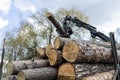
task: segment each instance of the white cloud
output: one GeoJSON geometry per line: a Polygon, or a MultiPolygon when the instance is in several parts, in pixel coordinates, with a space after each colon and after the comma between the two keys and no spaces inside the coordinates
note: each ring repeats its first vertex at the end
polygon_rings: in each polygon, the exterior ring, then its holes
{"type": "Polygon", "coordinates": [[[34,4],[32,3],[35,3],[31,0],[14,0],[14,5],[19,9],[22,11],[29,11],[29,10],[33,13],[37,12],[36,11],[36,8],[34,4]]]}
{"type": "Polygon", "coordinates": [[[99,28],[99,30],[101,30],[105,32],[107,35],[109,32],[113,32],[118,28],[120,28],[120,14],[119,16],[120,12],[120,11],[116,10],[118,11],[113,11],[113,13],[111,13],[109,17],[110,17],[110,20],[106,21],[105,24],[97,25],[99,28]]]}
{"type": "Polygon", "coordinates": [[[1,10],[6,13],[8,13],[9,9],[10,9],[11,1],[12,0],[0,0],[0,10],[1,10]]]}
{"type": "Polygon", "coordinates": [[[9,21],[8,23],[8,20],[5,20],[0,17],[0,29],[1,29],[8,25],[9,21]]]}

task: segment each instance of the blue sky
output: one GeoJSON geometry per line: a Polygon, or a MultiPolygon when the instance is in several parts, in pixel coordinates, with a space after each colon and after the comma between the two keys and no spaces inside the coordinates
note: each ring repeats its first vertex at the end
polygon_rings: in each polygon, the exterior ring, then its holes
{"type": "Polygon", "coordinates": [[[113,31],[120,27],[120,0],[0,0],[0,38],[0,42],[5,32],[8,31],[14,27],[18,27],[17,26],[19,23],[21,18],[19,17],[21,16],[27,19],[30,15],[39,11],[43,9],[43,8],[47,8],[50,11],[54,13],[57,9],[61,8],[65,8],[76,7],[76,8],[81,10],[82,11],[88,16],[89,16],[90,21],[90,25],[91,24],[95,26],[100,30],[106,34],[110,32],[111,31],[113,31]]]}

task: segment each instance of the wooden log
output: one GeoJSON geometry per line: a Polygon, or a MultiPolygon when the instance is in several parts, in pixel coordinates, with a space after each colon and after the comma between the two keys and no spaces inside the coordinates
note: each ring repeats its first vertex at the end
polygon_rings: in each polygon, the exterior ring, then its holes
{"type": "Polygon", "coordinates": [[[38,55],[39,53],[40,58],[47,59],[47,57],[45,51],[46,51],[45,48],[38,47],[36,48],[38,55]]]}
{"type": "Polygon", "coordinates": [[[48,51],[54,47],[51,45],[49,45],[46,47],[46,51],[45,51],[47,58],[48,56],[48,51]]]}
{"type": "Polygon", "coordinates": [[[70,40],[72,39],[68,38],[56,37],[53,43],[55,49],[62,50],[64,45],[65,45],[65,43],[69,42],[67,41],[72,41],[70,40]]]}
{"type": "MultiPolygon", "coordinates": [[[[83,41],[78,41],[72,40],[74,41],[68,41],[70,42],[66,43],[63,49],[63,53],[61,54],[63,54],[63,58],[68,61],[71,62],[77,63],[80,62],[95,62],[93,63],[100,62],[109,63],[113,62],[113,59],[111,54],[111,50],[110,48],[106,48],[102,46],[99,46],[92,44],[87,43],[83,41]]],[[[119,57],[118,57],[120,61],[120,51],[119,49],[118,51],[118,55],[119,57]]]]}
{"type": "Polygon", "coordinates": [[[33,69],[23,70],[18,73],[18,80],[55,80],[57,77],[57,69],[56,68],[48,67],[44,67],[46,68],[33,69]]]}
{"type": "Polygon", "coordinates": [[[94,75],[83,78],[82,80],[112,80],[114,75],[114,70],[112,70],[110,71],[101,73],[97,73],[94,75]]]}
{"type": "Polygon", "coordinates": [[[33,63],[31,60],[28,60],[24,61],[15,61],[9,62],[6,66],[7,74],[17,75],[20,70],[28,69],[32,69],[37,68],[46,67],[50,66],[49,63],[49,61],[47,60],[35,60],[33,63]]]}
{"type": "MultiPolygon", "coordinates": [[[[62,49],[66,42],[67,43],[69,41],[73,40],[69,38],[57,37],[56,37],[53,44],[55,49],[62,49]]],[[[96,41],[92,41],[82,40],[78,40],[81,42],[85,42],[86,43],[98,45],[98,46],[102,46],[107,48],[111,48],[111,44],[108,42],[104,42],[98,41],[100,42],[96,41]]],[[[120,44],[117,44],[116,42],[116,46],[119,51],[120,49],[120,44]]]]}
{"type": "Polygon", "coordinates": [[[61,25],[55,18],[55,17],[52,13],[48,12],[47,11],[46,16],[52,23],[57,29],[61,35],[65,35],[66,34],[65,31],[61,25]]]}
{"type": "Polygon", "coordinates": [[[58,74],[58,78],[61,80],[81,80],[82,78],[92,74],[103,72],[108,71],[113,69],[113,66],[108,64],[89,64],[85,63],[77,64],[66,63],[64,64],[59,67],[58,74]]]}
{"type": "Polygon", "coordinates": [[[8,80],[18,80],[18,79],[17,75],[10,75],[8,80]]]}
{"type": "Polygon", "coordinates": [[[50,49],[48,52],[48,58],[51,66],[58,66],[62,64],[64,61],[65,63],[65,61],[62,56],[62,52],[55,49],[50,49]]]}

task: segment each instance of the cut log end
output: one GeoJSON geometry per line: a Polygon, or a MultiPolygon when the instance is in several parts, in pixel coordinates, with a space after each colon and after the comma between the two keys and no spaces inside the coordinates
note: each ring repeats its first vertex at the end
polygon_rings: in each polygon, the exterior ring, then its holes
{"type": "Polygon", "coordinates": [[[49,61],[51,66],[55,64],[57,59],[57,53],[55,49],[51,49],[51,51],[50,49],[48,53],[49,61]]]}
{"type": "Polygon", "coordinates": [[[69,63],[67,63],[60,66],[59,70],[58,70],[58,76],[60,78],[60,80],[64,80],[67,79],[69,77],[70,80],[75,80],[75,71],[74,71],[74,67],[72,66],[72,64],[69,63]],[[67,76],[69,76],[67,77],[67,76]]]}
{"type": "Polygon", "coordinates": [[[14,64],[13,66],[12,62],[9,62],[6,66],[7,75],[9,75],[13,73],[14,64]]]}
{"type": "Polygon", "coordinates": [[[46,55],[48,58],[48,51],[54,47],[52,45],[48,45],[46,48],[46,55]]]}
{"type": "Polygon", "coordinates": [[[61,37],[56,37],[53,43],[54,44],[54,48],[57,49],[61,48],[61,47],[63,43],[61,39],[59,38],[61,37]]]}
{"type": "Polygon", "coordinates": [[[37,46],[36,50],[37,48],[37,53],[38,53],[40,57],[46,57],[45,52],[45,48],[38,48],[37,46]]]}
{"type": "Polygon", "coordinates": [[[50,17],[52,14],[53,13],[47,12],[45,15],[48,17],[50,17]]]}
{"type": "Polygon", "coordinates": [[[18,74],[18,80],[25,80],[25,77],[24,72],[20,71],[18,74]]]}
{"type": "Polygon", "coordinates": [[[73,41],[69,41],[68,44],[67,42],[63,48],[63,55],[64,59],[65,59],[70,62],[74,62],[77,58],[79,53],[83,51],[80,51],[80,49],[78,45],[79,44],[77,44],[73,41]]]}

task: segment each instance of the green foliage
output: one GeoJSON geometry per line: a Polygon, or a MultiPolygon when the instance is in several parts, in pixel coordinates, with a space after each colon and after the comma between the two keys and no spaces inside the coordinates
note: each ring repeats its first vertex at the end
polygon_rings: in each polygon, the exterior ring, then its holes
{"type": "Polygon", "coordinates": [[[26,56],[26,54],[29,55],[33,56],[27,52],[27,48],[30,47],[37,47],[34,45],[37,45],[33,42],[35,42],[36,34],[34,30],[33,31],[33,27],[30,23],[26,22],[22,22],[24,23],[21,23],[21,27],[18,31],[17,35],[12,37],[13,36],[8,35],[8,37],[6,43],[6,50],[7,56],[5,57],[7,57],[9,61],[15,59],[15,60],[18,59],[24,59],[26,56]]]}

